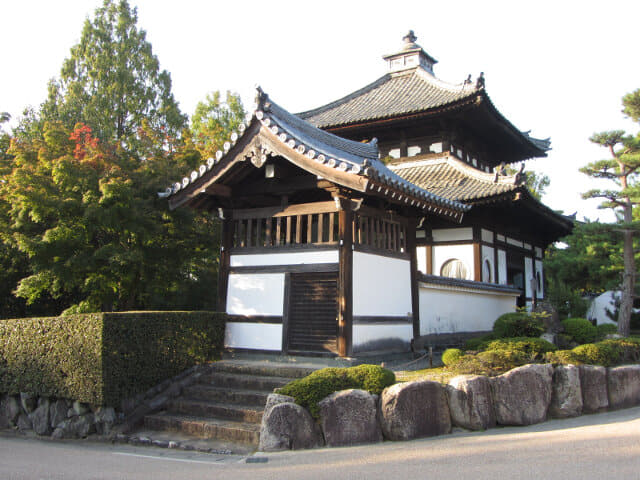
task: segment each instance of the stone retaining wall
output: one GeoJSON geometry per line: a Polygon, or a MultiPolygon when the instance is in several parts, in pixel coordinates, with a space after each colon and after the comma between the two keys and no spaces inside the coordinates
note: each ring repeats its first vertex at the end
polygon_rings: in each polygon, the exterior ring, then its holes
{"type": "Polygon", "coordinates": [[[608,368],[586,365],[569,365],[531,364],[516,368],[502,375],[492,378],[474,375],[462,375],[451,379],[447,385],[427,380],[399,383],[385,389],[379,397],[360,390],[346,390],[332,394],[320,402],[320,419],[316,423],[307,410],[295,404],[292,397],[275,394],[269,396],[262,421],[259,450],[266,451],[361,444],[378,442],[384,440],[404,440],[450,433],[452,426],[473,430],[482,430],[499,425],[527,425],[542,422],[549,418],[564,418],[611,409],[640,405],[640,364],[608,368]]]}

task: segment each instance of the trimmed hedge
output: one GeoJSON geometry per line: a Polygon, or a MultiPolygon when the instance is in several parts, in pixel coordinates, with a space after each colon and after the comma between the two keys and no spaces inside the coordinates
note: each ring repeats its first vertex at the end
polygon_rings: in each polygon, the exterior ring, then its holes
{"type": "Polygon", "coordinates": [[[494,322],[493,331],[494,336],[498,338],[529,337],[538,337],[544,333],[545,329],[541,320],[528,313],[522,312],[507,313],[502,315],[494,322]]]}
{"type": "Polygon", "coordinates": [[[354,366],[356,367],[340,368],[331,367],[318,370],[303,378],[295,380],[276,390],[277,393],[293,397],[297,404],[307,408],[315,419],[319,418],[318,402],[334,392],[349,389],[361,389],[379,395],[387,387],[395,383],[395,374],[391,371],[376,365],[364,365],[354,366]]]}
{"type": "Polygon", "coordinates": [[[582,318],[568,318],[560,322],[564,328],[565,333],[571,337],[577,344],[587,344],[596,341],[598,337],[598,330],[589,320],[582,318]]]}
{"type": "Polygon", "coordinates": [[[454,364],[462,357],[463,353],[460,349],[454,348],[449,348],[444,351],[442,355],[442,361],[445,366],[448,366],[454,364]]]}
{"type": "Polygon", "coordinates": [[[532,359],[541,358],[545,353],[557,350],[557,347],[553,344],[541,338],[521,337],[517,337],[513,338],[506,338],[489,341],[481,345],[481,349],[487,351],[514,351],[528,356],[532,359]]]}
{"type": "Polygon", "coordinates": [[[163,380],[174,376],[193,365],[219,358],[223,346],[225,315],[211,312],[127,312],[82,314],[58,317],[0,320],[0,392],[12,394],[27,392],[39,395],[72,399],[98,406],[105,405],[119,407],[121,401],[145,391],[163,380]]]}
{"type": "Polygon", "coordinates": [[[572,364],[582,364],[599,365],[607,367],[619,365],[627,363],[637,363],[640,359],[640,339],[632,337],[606,340],[600,342],[580,345],[571,350],[561,350],[554,352],[546,353],[546,360],[551,363],[572,364]]]}

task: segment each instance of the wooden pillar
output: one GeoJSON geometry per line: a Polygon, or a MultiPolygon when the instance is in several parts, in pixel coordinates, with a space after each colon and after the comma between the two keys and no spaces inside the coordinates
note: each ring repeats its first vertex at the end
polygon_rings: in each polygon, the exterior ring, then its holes
{"type": "Polygon", "coordinates": [[[426,271],[425,273],[429,275],[433,275],[433,245],[429,244],[427,245],[426,246],[426,271]]]}
{"type": "Polygon", "coordinates": [[[342,357],[350,356],[352,352],[353,310],[353,236],[352,232],[353,214],[350,199],[340,198],[341,209],[339,212],[339,267],[338,290],[338,354],[342,357]]]}
{"type": "MultiPolygon", "coordinates": [[[[420,335],[419,294],[417,259],[416,242],[416,230],[417,220],[414,216],[409,216],[407,231],[406,246],[410,261],[410,278],[411,292],[412,310],[413,332],[413,338],[417,339],[420,335]]],[[[429,260],[426,261],[429,265],[429,260]]],[[[428,255],[430,249],[428,249],[428,255]]]]}
{"type": "Polygon", "coordinates": [[[234,229],[234,223],[230,211],[228,211],[225,218],[222,223],[221,244],[218,279],[218,289],[217,310],[220,312],[226,313],[227,294],[229,277],[230,259],[230,251],[233,245],[234,229]]]}
{"type": "Polygon", "coordinates": [[[474,281],[481,282],[482,280],[482,256],[481,235],[481,231],[479,227],[473,226],[473,245],[474,267],[474,281]]]}

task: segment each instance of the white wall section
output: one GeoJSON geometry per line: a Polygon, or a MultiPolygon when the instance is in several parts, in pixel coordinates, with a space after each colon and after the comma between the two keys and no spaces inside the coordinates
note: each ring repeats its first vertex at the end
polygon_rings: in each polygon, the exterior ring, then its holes
{"type": "Polygon", "coordinates": [[[268,324],[235,322],[227,322],[225,332],[225,337],[224,346],[230,348],[240,348],[281,351],[282,347],[282,324],[268,324]]]}
{"type": "Polygon", "coordinates": [[[451,259],[457,259],[463,262],[467,270],[467,280],[472,280],[474,278],[474,265],[473,244],[468,244],[464,245],[433,245],[433,275],[440,275],[441,269],[445,262],[451,259]]]}
{"type": "Polygon", "coordinates": [[[274,274],[229,274],[229,281],[227,299],[227,313],[239,315],[272,315],[279,316],[283,315],[284,289],[284,273],[276,273],[274,274]]]}
{"type": "Polygon", "coordinates": [[[496,283],[495,265],[495,261],[494,248],[482,245],[482,281],[487,282],[496,283]],[[485,279],[485,272],[484,268],[485,262],[489,262],[491,274],[491,279],[485,279]]]}
{"type": "Polygon", "coordinates": [[[473,238],[473,231],[471,227],[464,227],[462,228],[438,229],[433,229],[432,232],[433,242],[449,241],[470,240],[474,239],[473,238]]]}
{"type": "Polygon", "coordinates": [[[410,274],[410,262],[406,260],[359,252],[355,251],[353,255],[353,316],[404,316],[412,312],[410,274]]]}
{"type": "Polygon", "coordinates": [[[493,232],[485,229],[481,229],[481,237],[482,241],[489,243],[493,243],[494,239],[493,238],[493,232]]]}
{"type": "Polygon", "coordinates": [[[339,263],[339,258],[338,249],[334,250],[310,251],[285,253],[254,254],[236,255],[231,255],[230,262],[230,267],[247,266],[267,266],[324,263],[339,263]]]}
{"type": "Polygon", "coordinates": [[[498,250],[498,283],[503,285],[507,285],[507,272],[506,251],[504,250],[498,250]]]}
{"type": "Polygon", "coordinates": [[[531,298],[532,298],[533,294],[532,288],[532,280],[534,277],[533,265],[533,261],[530,257],[525,257],[524,261],[525,271],[524,277],[525,285],[525,296],[531,298]]]}
{"type": "Polygon", "coordinates": [[[544,281],[543,262],[539,260],[536,260],[535,263],[536,280],[537,290],[537,298],[544,298],[544,281]],[[537,281],[539,275],[540,281],[540,286],[537,281]]]}
{"type": "Polygon", "coordinates": [[[416,247],[417,265],[417,269],[423,273],[431,273],[427,271],[427,247],[416,247]]]}
{"type": "Polygon", "coordinates": [[[413,328],[412,324],[393,325],[375,324],[367,325],[357,324],[353,326],[353,332],[352,343],[354,352],[381,350],[391,350],[395,349],[404,351],[408,349],[413,336],[413,328]]]}

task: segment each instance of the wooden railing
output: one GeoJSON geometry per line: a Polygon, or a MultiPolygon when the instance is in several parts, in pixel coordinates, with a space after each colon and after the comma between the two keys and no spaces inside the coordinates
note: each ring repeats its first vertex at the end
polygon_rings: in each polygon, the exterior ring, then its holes
{"type": "Polygon", "coordinates": [[[360,214],[354,217],[354,243],[357,245],[362,245],[373,249],[403,253],[407,251],[406,243],[407,241],[407,228],[406,220],[396,217],[395,219],[380,213],[368,211],[368,213],[360,214]]]}

